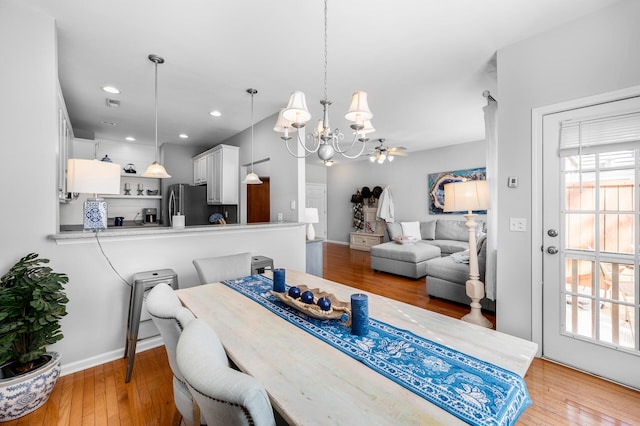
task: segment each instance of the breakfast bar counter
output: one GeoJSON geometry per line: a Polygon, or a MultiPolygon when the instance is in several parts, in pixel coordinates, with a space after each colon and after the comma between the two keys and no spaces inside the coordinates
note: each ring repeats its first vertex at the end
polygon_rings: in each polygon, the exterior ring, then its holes
{"type": "MultiPolygon", "coordinates": [[[[104,238],[125,237],[129,238],[134,237],[149,238],[183,236],[198,234],[205,234],[209,233],[213,234],[245,232],[250,231],[297,227],[304,226],[302,223],[290,222],[267,222],[263,223],[223,224],[188,226],[184,228],[174,228],[167,226],[147,226],[143,225],[118,227],[115,226],[99,231],[99,237],[104,238]]],[[[59,244],[70,240],[95,239],[95,232],[89,231],[75,230],[77,231],[62,231],[56,234],[49,235],[48,238],[54,240],[59,244]]]]}

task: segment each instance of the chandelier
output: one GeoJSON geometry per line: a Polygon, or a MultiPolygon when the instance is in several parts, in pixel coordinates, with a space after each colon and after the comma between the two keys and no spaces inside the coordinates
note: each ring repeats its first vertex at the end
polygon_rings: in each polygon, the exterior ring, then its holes
{"type": "Polygon", "coordinates": [[[368,105],[367,93],[362,91],[353,92],[350,107],[346,114],[345,118],[352,123],[350,127],[353,131],[353,137],[350,143],[342,144],[346,136],[337,128],[332,131],[329,122],[329,107],[332,102],[328,100],[327,91],[327,51],[327,0],[324,0],[324,97],[320,102],[323,109],[323,116],[312,133],[308,133],[305,137],[309,142],[310,148],[300,134],[307,122],[311,119],[311,115],[307,107],[305,95],[302,91],[295,91],[291,94],[287,107],[281,110],[274,128],[275,132],[284,133],[281,137],[284,141],[289,154],[296,158],[304,158],[315,152],[327,167],[333,163],[332,159],[336,152],[346,158],[353,159],[363,155],[365,144],[369,139],[367,135],[375,130],[370,121],[373,116],[368,105]],[[299,156],[289,146],[292,133],[297,133],[297,142],[305,151],[305,155],[299,156]],[[353,150],[359,144],[359,149],[353,150]]]}

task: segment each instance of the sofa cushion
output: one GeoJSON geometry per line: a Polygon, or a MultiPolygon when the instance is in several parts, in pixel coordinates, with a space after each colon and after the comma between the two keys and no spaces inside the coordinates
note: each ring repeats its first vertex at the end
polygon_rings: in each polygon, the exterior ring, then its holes
{"type": "Polygon", "coordinates": [[[453,253],[460,251],[467,250],[469,247],[467,241],[447,240],[442,240],[438,239],[431,241],[424,241],[424,243],[436,246],[440,248],[441,254],[443,256],[447,256],[453,253]]]}
{"type": "Polygon", "coordinates": [[[436,222],[437,224],[436,220],[431,220],[433,221],[421,222],[420,223],[420,230],[421,236],[423,240],[434,240],[435,238],[436,222]]]}
{"type": "Polygon", "coordinates": [[[465,221],[453,220],[446,220],[438,219],[435,232],[435,240],[445,240],[468,241],[468,229],[465,224],[465,221]]]}
{"type": "Polygon", "coordinates": [[[373,246],[370,253],[371,257],[378,257],[407,262],[417,263],[429,260],[440,256],[440,249],[434,245],[422,243],[420,240],[416,244],[408,245],[403,245],[392,242],[385,243],[373,246]]]}
{"type": "Polygon", "coordinates": [[[422,239],[420,227],[420,223],[416,221],[412,222],[401,222],[402,235],[412,237],[418,240],[422,239]]]}
{"type": "Polygon", "coordinates": [[[393,239],[402,235],[402,228],[399,222],[391,222],[387,224],[387,232],[390,240],[394,240],[393,239]]]}
{"type": "MultiPolygon", "coordinates": [[[[435,277],[444,280],[464,285],[469,278],[469,264],[465,263],[457,263],[451,256],[447,256],[436,259],[433,259],[427,262],[427,286],[429,277],[435,277]]],[[[478,264],[480,276],[480,280],[484,282],[485,270],[485,264],[479,261],[478,264]]]]}

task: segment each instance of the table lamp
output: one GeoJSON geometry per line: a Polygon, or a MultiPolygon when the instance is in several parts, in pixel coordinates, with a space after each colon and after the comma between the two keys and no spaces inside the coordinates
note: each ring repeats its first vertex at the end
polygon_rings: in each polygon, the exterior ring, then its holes
{"type": "Polygon", "coordinates": [[[317,208],[305,208],[304,219],[304,223],[307,223],[307,240],[315,240],[315,231],[313,225],[314,223],[318,223],[319,221],[318,211],[317,208]]]}
{"type": "Polygon", "coordinates": [[[84,202],[83,215],[83,230],[103,230],[107,228],[107,202],[103,199],[98,197],[98,194],[120,194],[120,165],[115,163],[99,161],[100,160],[69,159],[67,165],[67,191],[75,193],[86,193],[93,194],[93,198],[89,198],[84,202]]]}
{"type": "Polygon", "coordinates": [[[466,224],[469,234],[469,279],[466,283],[466,293],[471,299],[471,312],[464,316],[461,320],[489,328],[492,328],[492,323],[482,315],[480,301],[485,296],[484,285],[480,279],[477,255],[476,232],[475,233],[476,226],[475,217],[478,215],[471,213],[474,211],[488,209],[488,202],[487,181],[474,180],[449,183],[444,185],[444,212],[451,212],[468,211],[464,216],[467,220],[466,224]]]}

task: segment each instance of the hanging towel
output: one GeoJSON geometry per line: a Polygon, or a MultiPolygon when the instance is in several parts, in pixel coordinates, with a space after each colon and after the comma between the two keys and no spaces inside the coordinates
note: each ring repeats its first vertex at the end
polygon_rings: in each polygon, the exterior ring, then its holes
{"type": "Polygon", "coordinates": [[[375,217],[379,220],[383,220],[388,223],[394,222],[394,207],[391,193],[390,186],[386,186],[380,195],[378,202],[378,209],[375,217]]]}

